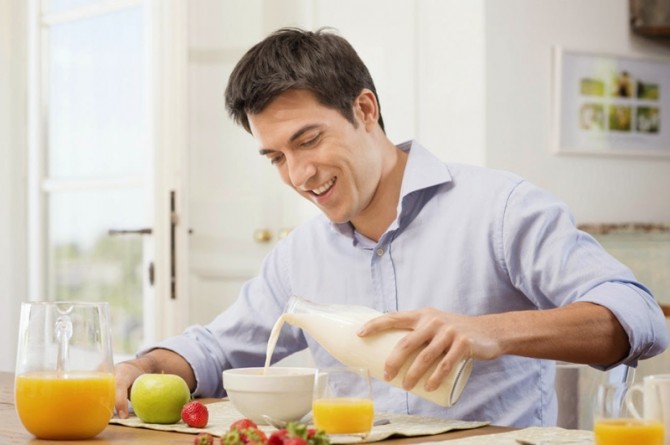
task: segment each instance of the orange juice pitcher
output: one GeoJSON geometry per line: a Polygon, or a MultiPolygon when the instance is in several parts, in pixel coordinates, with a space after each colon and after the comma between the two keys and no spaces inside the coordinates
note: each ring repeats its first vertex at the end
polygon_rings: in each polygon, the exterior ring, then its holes
{"type": "Polygon", "coordinates": [[[100,433],[107,425],[113,413],[115,390],[108,304],[103,303],[46,302],[22,303],[15,381],[15,399],[18,416],[26,429],[40,439],[67,440],[91,438],[100,433]]]}

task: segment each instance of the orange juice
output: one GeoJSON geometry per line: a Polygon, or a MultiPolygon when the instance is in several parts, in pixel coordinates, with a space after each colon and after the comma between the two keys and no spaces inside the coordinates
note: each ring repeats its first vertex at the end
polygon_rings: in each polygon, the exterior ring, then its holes
{"type": "Polygon", "coordinates": [[[367,433],[371,430],[374,416],[374,406],[371,399],[353,398],[324,398],[314,400],[312,407],[315,426],[329,434],[344,434],[367,433]]]}
{"type": "Polygon", "coordinates": [[[623,419],[605,419],[596,421],[594,427],[595,444],[600,445],[663,445],[664,437],[664,426],[660,421],[633,419],[625,418],[623,419]]]}
{"type": "Polygon", "coordinates": [[[39,438],[50,439],[80,439],[94,437],[105,428],[113,413],[115,393],[114,377],[111,373],[91,372],[69,372],[65,373],[47,372],[36,372],[17,375],[15,383],[16,408],[20,419],[27,430],[39,438]]]}

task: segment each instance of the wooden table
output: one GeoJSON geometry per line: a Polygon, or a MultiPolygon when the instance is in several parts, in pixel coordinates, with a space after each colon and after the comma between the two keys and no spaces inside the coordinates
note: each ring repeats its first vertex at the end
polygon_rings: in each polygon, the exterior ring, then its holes
{"type": "MultiPolygon", "coordinates": [[[[62,441],[56,442],[37,439],[25,430],[19,419],[14,406],[14,378],[12,373],[0,372],[0,444],[32,444],[51,443],[80,445],[91,444],[95,445],[130,443],[153,445],[179,444],[184,445],[193,443],[193,435],[187,434],[128,427],[117,425],[110,425],[94,439],[75,441],[62,441]]],[[[493,426],[487,426],[477,429],[451,432],[439,435],[408,438],[391,439],[382,441],[386,444],[401,445],[423,442],[441,441],[473,436],[493,434],[512,430],[514,428],[493,426]]]]}

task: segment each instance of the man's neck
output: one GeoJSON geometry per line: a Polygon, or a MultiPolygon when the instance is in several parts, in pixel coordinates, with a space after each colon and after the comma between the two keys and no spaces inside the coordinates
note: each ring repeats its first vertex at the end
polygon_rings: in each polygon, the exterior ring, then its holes
{"type": "Polygon", "coordinates": [[[397,215],[397,210],[405,167],[407,162],[408,154],[394,146],[389,140],[388,146],[383,148],[385,151],[385,169],[370,206],[365,210],[364,214],[352,221],[354,228],[361,234],[374,241],[378,241],[395,219],[397,215]]]}

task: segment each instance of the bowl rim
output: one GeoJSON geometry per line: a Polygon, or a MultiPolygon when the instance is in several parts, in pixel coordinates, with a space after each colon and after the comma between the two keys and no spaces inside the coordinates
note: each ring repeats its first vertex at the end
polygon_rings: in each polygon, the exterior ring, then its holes
{"type": "Polygon", "coordinates": [[[265,370],[265,367],[250,367],[230,368],[223,371],[222,374],[224,375],[247,376],[252,378],[259,377],[279,377],[294,376],[315,375],[319,368],[301,367],[293,367],[271,366],[267,368],[270,373],[268,374],[259,374],[258,370],[265,370]]]}
{"type": "Polygon", "coordinates": [[[222,371],[223,388],[226,392],[265,393],[308,392],[313,392],[314,379],[317,371],[317,368],[297,367],[270,367],[272,373],[279,369],[279,373],[259,374],[258,372],[263,367],[248,367],[246,368],[234,368],[222,371]]]}

